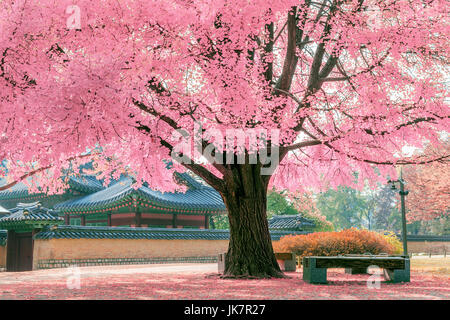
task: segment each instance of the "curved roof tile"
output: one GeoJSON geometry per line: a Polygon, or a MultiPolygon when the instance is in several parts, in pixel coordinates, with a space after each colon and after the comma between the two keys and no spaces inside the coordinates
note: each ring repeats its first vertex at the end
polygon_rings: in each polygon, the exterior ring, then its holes
{"type": "Polygon", "coordinates": [[[314,222],[299,215],[274,215],[269,221],[269,229],[284,230],[299,230],[307,229],[315,227],[315,223],[314,222]]]}
{"type": "Polygon", "coordinates": [[[53,211],[48,209],[41,206],[39,202],[24,204],[26,203],[19,203],[16,208],[10,209],[11,214],[7,216],[0,218],[0,228],[4,228],[7,229],[11,226],[16,225],[21,223],[25,223],[54,224],[62,223],[64,220],[56,215],[53,211]]]}
{"type": "Polygon", "coordinates": [[[207,209],[215,211],[226,211],[225,206],[219,193],[210,187],[204,186],[195,181],[188,181],[190,188],[184,193],[179,192],[173,193],[156,191],[143,186],[136,190],[132,187],[133,181],[131,177],[123,177],[123,178],[104,189],[81,198],[71,200],[55,205],[55,209],[61,211],[65,211],[90,210],[95,208],[108,206],[131,198],[134,196],[141,199],[163,207],[169,207],[179,209],[191,209],[202,210],[207,209]]]}

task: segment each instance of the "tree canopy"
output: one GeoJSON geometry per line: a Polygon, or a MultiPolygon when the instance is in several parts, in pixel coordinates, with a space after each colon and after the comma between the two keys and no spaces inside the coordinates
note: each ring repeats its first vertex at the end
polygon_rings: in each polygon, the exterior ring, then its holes
{"type": "MultiPolygon", "coordinates": [[[[138,178],[148,181],[154,188],[169,190],[175,187],[161,160],[168,158],[181,138],[174,130],[193,131],[195,122],[203,126],[200,148],[214,142],[213,154],[220,154],[224,149],[220,141],[211,141],[207,130],[246,129],[265,129],[271,142],[278,139],[272,129],[278,130],[281,162],[272,181],[275,185],[292,189],[317,185],[325,179],[335,185],[351,183],[350,174],[358,167],[363,176],[376,180],[372,166],[405,162],[400,155],[404,144],[421,146],[425,139],[437,144],[437,131],[448,129],[448,108],[444,100],[446,93],[444,76],[448,66],[448,7],[445,1],[371,0],[231,1],[107,1],[63,1],[57,0],[21,1],[0,1],[0,113],[2,117],[1,158],[10,160],[10,181],[52,166],[55,173],[88,150],[101,146],[104,157],[117,159],[136,170],[138,178]]],[[[224,188],[225,164],[187,162],[182,165],[195,172],[216,188],[224,188]]],[[[97,159],[102,170],[115,171],[118,167],[97,159]]],[[[41,185],[53,185],[49,191],[55,191],[54,179],[41,176],[41,185]]],[[[194,158],[193,148],[183,156],[194,158]]],[[[431,159],[413,159],[409,162],[426,162],[431,159]]]]}

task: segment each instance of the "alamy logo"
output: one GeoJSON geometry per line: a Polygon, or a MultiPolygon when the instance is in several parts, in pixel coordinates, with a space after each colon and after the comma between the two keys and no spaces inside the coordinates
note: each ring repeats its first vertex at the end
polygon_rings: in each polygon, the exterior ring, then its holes
{"type": "Polygon", "coordinates": [[[227,129],[223,131],[216,129],[203,129],[201,124],[196,123],[194,126],[194,134],[192,135],[183,130],[177,130],[173,132],[172,138],[177,141],[171,153],[172,158],[180,163],[201,163],[206,160],[211,163],[220,164],[255,164],[260,163],[263,165],[261,169],[261,175],[272,175],[279,162],[279,141],[280,133],[278,129],[273,129],[269,131],[265,129],[227,129]]]}
{"type": "Polygon", "coordinates": [[[372,265],[367,268],[374,271],[367,281],[367,288],[372,289],[380,289],[381,285],[382,269],[375,265],[372,265]]]}
{"type": "Polygon", "coordinates": [[[71,265],[67,270],[68,278],[67,276],[66,284],[67,288],[71,290],[75,289],[79,290],[81,287],[81,272],[80,268],[76,265],[71,265]]]}
{"type": "Polygon", "coordinates": [[[69,30],[75,29],[77,30],[81,30],[81,12],[80,8],[76,5],[71,5],[66,8],[65,14],[70,14],[66,21],[66,25],[69,30]]]}

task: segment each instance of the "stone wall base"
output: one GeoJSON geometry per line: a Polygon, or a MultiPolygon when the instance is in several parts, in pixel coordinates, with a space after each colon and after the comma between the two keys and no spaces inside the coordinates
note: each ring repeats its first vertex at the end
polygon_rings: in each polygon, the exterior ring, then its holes
{"type": "Polygon", "coordinates": [[[166,257],[144,258],[109,258],[87,259],[43,259],[38,261],[37,265],[37,269],[66,268],[76,266],[80,267],[87,266],[121,265],[150,264],[158,264],[181,263],[217,263],[217,256],[205,256],[203,257],[166,257]]]}

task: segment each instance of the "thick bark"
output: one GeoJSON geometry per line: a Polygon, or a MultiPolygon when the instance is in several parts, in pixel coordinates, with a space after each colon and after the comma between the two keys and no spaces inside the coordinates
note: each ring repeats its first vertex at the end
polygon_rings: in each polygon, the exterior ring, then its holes
{"type": "Polygon", "coordinates": [[[226,190],[222,194],[228,213],[230,225],[230,240],[226,260],[224,275],[226,277],[254,277],[259,278],[282,277],[284,276],[279,267],[274,254],[269,231],[266,211],[267,177],[260,175],[260,166],[256,165],[234,165],[230,167],[230,174],[225,177],[226,190]]]}

